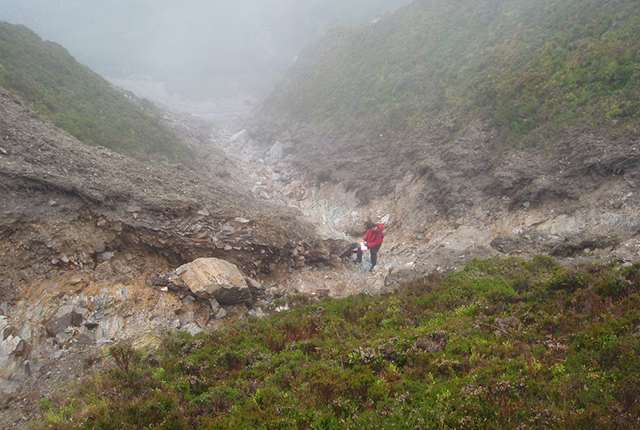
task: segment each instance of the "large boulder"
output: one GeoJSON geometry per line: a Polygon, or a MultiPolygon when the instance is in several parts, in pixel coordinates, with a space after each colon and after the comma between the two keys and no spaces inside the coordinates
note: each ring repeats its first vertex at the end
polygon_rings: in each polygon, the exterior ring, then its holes
{"type": "Polygon", "coordinates": [[[234,305],[252,301],[251,290],[243,275],[235,265],[224,260],[213,258],[199,258],[178,268],[175,272],[190,291],[199,298],[208,299],[214,298],[219,303],[223,305],[234,305]]]}

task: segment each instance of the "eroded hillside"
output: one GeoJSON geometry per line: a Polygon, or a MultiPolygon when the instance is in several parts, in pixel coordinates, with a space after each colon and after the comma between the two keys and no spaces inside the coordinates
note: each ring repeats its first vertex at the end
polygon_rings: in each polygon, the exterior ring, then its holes
{"type": "MultiPolygon", "coordinates": [[[[162,255],[170,262],[178,263],[204,255],[222,256],[244,268],[249,273],[269,273],[269,266],[283,263],[293,243],[300,243],[311,262],[329,258],[329,252],[319,242],[312,225],[302,219],[296,211],[279,206],[257,205],[249,194],[234,187],[231,175],[227,181],[187,172],[173,165],[147,165],[105,149],[88,147],[41,120],[26,105],[2,90],[2,186],[4,205],[2,213],[3,238],[14,241],[15,248],[2,259],[4,265],[25,269],[66,256],[71,262],[82,266],[95,264],[95,254],[107,251],[131,250],[162,255]],[[53,244],[39,226],[58,226],[63,230],[74,224],[79,232],[77,238],[57,238],[53,244]],[[22,248],[29,254],[15,253],[22,248]],[[13,235],[18,230],[22,231],[19,238],[13,235]]],[[[51,268],[43,269],[35,275],[45,275],[51,268]]]]}
{"type": "MultiPolygon", "coordinates": [[[[316,226],[304,218],[298,210],[257,201],[237,183],[236,168],[227,160],[225,180],[214,174],[196,173],[169,164],[146,164],[102,148],[89,147],[42,119],[16,96],[0,88],[0,190],[2,205],[0,213],[0,325],[4,334],[0,356],[2,392],[11,392],[17,384],[46,373],[50,360],[57,362],[75,351],[91,348],[119,339],[131,338],[151,329],[180,327],[196,331],[215,326],[218,318],[241,316],[249,310],[260,313],[267,293],[261,281],[274,274],[330,262],[341,254],[348,244],[342,240],[320,236],[316,226]],[[199,257],[216,257],[233,263],[261,289],[262,302],[244,300],[240,311],[222,309],[214,300],[199,300],[192,294],[171,290],[167,277],[177,267],[199,257]]],[[[83,372],[87,355],[82,356],[70,372],[83,372]]],[[[16,403],[6,403],[1,408],[16,409],[16,403]]],[[[65,370],[57,370],[58,378],[64,381],[65,370]]]]}
{"type": "MultiPolygon", "coordinates": [[[[16,96],[0,89],[0,191],[3,204],[0,216],[0,325],[4,335],[0,377],[12,382],[34,382],[33,375],[65,379],[64,360],[85,348],[137,335],[150,328],[182,328],[191,332],[219,327],[221,320],[261,314],[268,300],[249,301],[238,308],[222,308],[174,289],[167,277],[179,266],[200,257],[217,257],[236,264],[247,277],[275,287],[271,299],[286,290],[319,295],[377,291],[430,273],[451,271],[478,257],[548,254],[568,265],[597,260],[637,261],[640,257],[640,153],[636,116],[628,114],[637,108],[635,69],[627,67],[628,50],[620,51],[612,70],[631,73],[623,80],[608,81],[613,92],[591,99],[599,77],[586,77],[581,106],[576,100],[555,107],[575,107],[577,116],[556,116],[551,104],[531,113],[528,108],[536,82],[570,71],[559,61],[543,75],[520,75],[527,58],[507,49],[533,30],[523,27],[511,44],[482,45],[493,49],[487,58],[474,54],[478,38],[458,46],[453,38],[444,45],[433,42],[429,22],[413,21],[414,16],[429,17],[424,11],[448,11],[460,2],[420,1],[381,22],[359,29],[333,32],[317,57],[311,49],[299,60],[288,82],[248,124],[249,132],[223,146],[241,160],[240,165],[197,140],[208,139],[206,130],[191,130],[191,149],[209,170],[197,172],[171,164],[145,164],[102,148],[90,148],[43,120],[16,96]],[[364,221],[384,222],[386,235],[377,273],[365,274],[351,266],[339,271],[350,245],[346,237],[328,236],[324,231],[333,230],[359,236],[364,221]],[[432,51],[394,51],[393,40],[402,42],[408,27],[417,41],[429,40],[432,51]],[[515,60],[497,74],[477,75],[471,72],[495,70],[490,60],[515,60]],[[480,91],[468,99],[470,85],[488,83],[503,92],[480,91]],[[447,73],[442,67],[452,45],[459,61],[447,73]],[[426,56],[435,61],[420,70],[410,68],[426,56]],[[425,86],[440,90],[427,94],[414,89],[425,86]],[[330,49],[335,42],[349,51],[330,49]],[[371,43],[380,38],[390,45],[371,43]]],[[[582,45],[604,49],[615,35],[629,35],[630,26],[598,19],[598,35],[575,33],[563,58],[571,58],[582,45]]],[[[10,396],[1,407],[9,411],[34,412],[40,386],[25,395],[10,396]]],[[[550,2],[535,15],[541,19],[571,12],[575,2],[550,2]]],[[[72,367],[74,378],[101,361],[98,355],[78,355],[72,367]]],[[[485,26],[486,44],[507,31],[485,26]]],[[[510,24],[528,22],[521,13],[508,15],[510,24]]],[[[545,56],[553,45],[536,38],[545,56]]],[[[502,13],[497,9],[482,16],[490,21],[502,13]]],[[[617,1],[608,3],[633,8],[634,2],[617,1]]],[[[497,2],[480,2],[485,9],[497,2]]],[[[183,128],[174,117],[173,127],[183,128]]]]}
{"type": "Polygon", "coordinates": [[[638,3],[626,0],[577,2],[569,0],[481,1],[469,5],[461,1],[419,0],[372,25],[333,31],[319,43],[303,52],[280,87],[247,125],[253,138],[267,146],[279,141],[290,148],[294,163],[320,182],[341,183],[347,191],[354,190],[361,204],[383,197],[394,200],[412,184],[412,210],[430,222],[435,212],[451,221],[472,212],[492,211],[506,203],[512,208],[527,201],[532,207],[578,200],[616,175],[629,175],[637,163],[639,71],[637,53],[638,3]]]}
{"type": "Polygon", "coordinates": [[[246,124],[250,138],[268,153],[274,148],[286,148],[288,160],[320,187],[318,195],[343,209],[330,222],[347,232],[357,214],[385,220],[397,256],[391,275],[408,277],[480,256],[550,254],[570,264],[605,258],[637,259],[640,158],[638,111],[639,72],[637,54],[638,2],[622,0],[612,2],[559,0],[519,1],[479,1],[470,5],[461,1],[420,0],[370,25],[330,32],[324,40],[304,51],[278,90],[246,124]]]}

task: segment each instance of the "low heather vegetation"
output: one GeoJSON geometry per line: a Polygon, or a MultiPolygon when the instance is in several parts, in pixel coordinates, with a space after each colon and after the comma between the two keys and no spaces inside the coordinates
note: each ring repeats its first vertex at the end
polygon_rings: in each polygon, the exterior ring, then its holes
{"type": "Polygon", "coordinates": [[[419,0],[374,24],[357,28],[332,30],[318,45],[303,52],[290,71],[287,82],[264,104],[265,116],[280,118],[284,121],[279,137],[294,139],[313,131],[327,140],[346,134],[350,141],[375,142],[380,134],[389,139],[417,140],[421,137],[449,133],[449,138],[459,131],[479,123],[490,125],[502,145],[528,147],[548,144],[561,131],[578,127],[590,128],[621,136],[637,133],[640,86],[640,68],[638,58],[640,4],[633,0],[616,0],[605,2],[598,0],[483,0],[472,2],[457,0],[419,0]],[[304,129],[300,124],[313,124],[304,129]]]}
{"type": "Polygon", "coordinates": [[[560,267],[552,258],[540,256],[528,261],[510,257],[471,262],[460,272],[426,277],[398,287],[397,291],[381,296],[356,296],[339,300],[327,298],[315,304],[300,296],[289,312],[275,313],[264,319],[250,319],[220,331],[192,336],[182,332],[166,332],[156,348],[137,348],[124,344],[110,348],[111,368],[91,378],[60,399],[43,399],[40,403],[47,415],[42,429],[233,429],[250,428],[281,429],[534,429],[630,429],[640,424],[639,381],[640,264],[622,268],[614,263],[573,268],[560,267]]]}

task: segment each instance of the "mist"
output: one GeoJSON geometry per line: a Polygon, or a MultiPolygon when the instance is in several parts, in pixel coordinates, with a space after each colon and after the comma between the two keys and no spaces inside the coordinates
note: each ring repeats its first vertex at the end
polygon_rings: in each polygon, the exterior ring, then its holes
{"type": "Polygon", "coordinates": [[[0,0],[0,20],[25,25],[45,39],[58,43],[67,49],[77,60],[116,84],[172,108],[194,112],[213,111],[244,111],[264,99],[301,50],[321,38],[330,28],[363,24],[407,4],[411,0],[354,0],[346,2],[339,0],[209,0],[0,0]]]}

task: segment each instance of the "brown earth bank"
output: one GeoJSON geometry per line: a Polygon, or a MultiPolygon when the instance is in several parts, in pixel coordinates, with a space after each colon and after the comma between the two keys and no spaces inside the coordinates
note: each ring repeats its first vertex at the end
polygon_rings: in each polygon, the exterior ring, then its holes
{"type": "MultiPolygon", "coordinates": [[[[67,265],[96,267],[102,253],[125,251],[161,255],[175,265],[204,255],[222,257],[242,267],[248,274],[269,273],[280,264],[292,263],[290,252],[303,255],[306,261],[329,261],[332,251],[316,232],[316,227],[294,209],[258,202],[238,184],[238,173],[229,159],[223,159],[213,175],[170,165],[151,165],[99,148],[89,147],[42,120],[18,99],[3,91],[0,95],[2,138],[0,165],[0,185],[4,204],[0,216],[4,248],[3,260],[2,298],[7,299],[20,290],[23,279],[61,273],[56,268],[67,265]]],[[[212,147],[213,161],[224,157],[218,148],[212,147]]]]}

